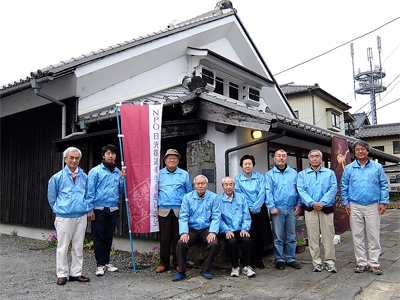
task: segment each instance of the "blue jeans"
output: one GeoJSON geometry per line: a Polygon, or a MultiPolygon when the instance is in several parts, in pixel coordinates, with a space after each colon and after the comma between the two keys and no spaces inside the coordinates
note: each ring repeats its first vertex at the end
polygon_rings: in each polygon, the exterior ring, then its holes
{"type": "Polygon", "coordinates": [[[95,220],[92,221],[93,249],[94,247],[95,257],[97,262],[97,266],[103,266],[109,263],[111,249],[114,231],[117,223],[118,217],[118,210],[110,212],[110,208],[106,207],[102,210],[94,209],[95,216],[95,220]]]}
{"type": "Polygon", "coordinates": [[[297,218],[294,214],[295,208],[293,207],[286,209],[279,209],[279,213],[275,215],[271,214],[272,227],[272,231],[274,243],[273,252],[276,262],[290,262],[295,261],[296,238],[296,234],[297,218]],[[286,235],[286,246],[284,251],[283,238],[284,232],[286,235]]]}

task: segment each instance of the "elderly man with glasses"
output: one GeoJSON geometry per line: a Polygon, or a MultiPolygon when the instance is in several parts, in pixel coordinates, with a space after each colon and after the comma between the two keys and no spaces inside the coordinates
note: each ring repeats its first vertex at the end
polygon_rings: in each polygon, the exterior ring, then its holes
{"type": "Polygon", "coordinates": [[[156,271],[158,274],[169,270],[170,265],[171,243],[173,248],[173,262],[174,268],[177,268],[177,261],[175,247],[179,239],[179,225],[178,221],[180,208],[184,195],[192,191],[192,184],[188,172],[178,167],[181,156],[176,149],[168,149],[164,157],[164,160],[166,167],[159,171],[158,186],[158,215],[160,234],[160,258],[161,262],[156,271]]]}
{"type": "Polygon", "coordinates": [[[345,167],[341,180],[341,202],[350,218],[350,222],[354,246],[354,250],[356,261],[355,273],[362,273],[367,270],[371,271],[374,275],[382,275],[380,267],[379,258],[381,252],[381,248],[379,239],[380,233],[380,221],[381,215],[386,211],[386,206],[389,202],[388,181],[383,169],[382,165],[373,161],[368,158],[369,146],[366,142],[359,141],[354,144],[355,161],[345,167]]]}

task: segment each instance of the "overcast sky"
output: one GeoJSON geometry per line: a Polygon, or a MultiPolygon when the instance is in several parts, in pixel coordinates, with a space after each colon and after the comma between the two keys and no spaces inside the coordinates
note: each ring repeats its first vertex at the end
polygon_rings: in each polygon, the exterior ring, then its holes
{"type": "MultiPolygon", "coordinates": [[[[309,1],[290,0],[282,1],[258,0],[233,0],[233,5],[245,27],[272,73],[279,84],[290,83],[311,85],[318,83],[322,89],[351,106],[350,113],[370,112],[369,95],[358,95],[355,101],[353,95],[352,64],[349,43],[321,57],[293,69],[280,73],[287,69],[330,50],[360,36],[366,35],[354,41],[355,69],[369,70],[370,66],[367,57],[367,48],[371,46],[373,53],[373,65],[379,64],[379,54],[377,48],[377,35],[381,37],[382,44],[381,59],[386,76],[383,80],[388,89],[377,98],[377,116],[378,124],[400,122],[400,12],[397,0],[373,1],[369,0],[309,1]],[[398,19],[369,34],[364,35],[397,18],[398,19]]],[[[214,9],[217,0],[190,1],[188,0],[114,1],[71,0],[67,1],[41,0],[35,1],[24,0],[20,1],[4,1],[1,6],[0,86],[28,77],[31,72],[62,61],[166,28],[173,19],[183,21],[214,9]]]]}

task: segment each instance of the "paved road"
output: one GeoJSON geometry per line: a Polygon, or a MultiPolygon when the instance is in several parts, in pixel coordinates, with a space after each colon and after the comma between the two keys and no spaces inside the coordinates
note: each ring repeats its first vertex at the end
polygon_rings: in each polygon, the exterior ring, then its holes
{"type": "Polygon", "coordinates": [[[173,271],[157,274],[151,269],[138,269],[135,274],[129,267],[130,253],[121,253],[113,257],[113,263],[121,268],[118,272],[108,273],[103,277],[94,276],[95,265],[93,254],[86,253],[84,260],[84,275],[90,276],[91,281],[87,283],[68,282],[66,286],[57,286],[55,275],[55,250],[41,247],[40,241],[6,235],[0,235],[0,277],[1,299],[153,299],[289,299],[393,299],[400,299],[400,209],[389,209],[383,216],[381,224],[381,234],[382,254],[380,259],[383,275],[377,276],[370,273],[355,274],[353,270],[355,263],[350,231],[341,235],[341,243],[336,246],[337,264],[339,270],[337,274],[330,274],[325,270],[320,273],[312,273],[312,266],[308,250],[297,255],[297,259],[302,265],[301,271],[288,268],[280,272],[273,267],[273,258],[271,252],[267,252],[264,258],[267,268],[262,270],[256,269],[257,277],[250,279],[243,275],[238,278],[229,277],[230,271],[224,264],[214,264],[212,271],[214,279],[206,280],[201,277],[198,269],[188,269],[188,279],[176,283],[172,282],[173,271]]]}

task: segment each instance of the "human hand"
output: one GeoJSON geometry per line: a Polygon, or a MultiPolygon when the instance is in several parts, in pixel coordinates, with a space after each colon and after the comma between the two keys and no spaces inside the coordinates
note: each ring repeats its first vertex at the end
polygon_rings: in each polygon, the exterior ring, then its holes
{"type": "Polygon", "coordinates": [[[229,239],[233,237],[234,237],[234,235],[232,231],[228,231],[227,233],[226,231],[226,238],[229,239]]]}
{"type": "Polygon", "coordinates": [[[275,209],[270,210],[270,214],[275,215],[279,213],[279,209],[277,208],[273,208],[275,209]]]}
{"type": "Polygon", "coordinates": [[[87,214],[88,218],[88,220],[92,221],[95,220],[95,216],[94,212],[91,212],[87,214]]]}
{"type": "Polygon", "coordinates": [[[180,240],[181,240],[185,243],[187,243],[189,240],[189,235],[185,233],[181,235],[180,240]]]}
{"type": "Polygon", "coordinates": [[[250,235],[247,231],[243,230],[241,230],[240,235],[242,237],[250,237],[250,235]]]}
{"type": "Polygon", "coordinates": [[[351,211],[350,206],[344,206],[345,211],[347,215],[350,215],[351,211]]]}
{"type": "Polygon", "coordinates": [[[320,211],[323,207],[321,203],[319,202],[314,202],[313,207],[315,210],[320,211]]]}
{"type": "Polygon", "coordinates": [[[381,215],[385,213],[386,209],[386,205],[384,204],[379,204],[379,210],[378,208],[379,212],[380,216],[381,215]]]}
{"type": "Polygon", "coordinates": [[[216,234],[214,233],[209,233],[207,237],[207,242],[209,243],[213,242],[216,238],[216,234]]]}
{"type": "Polygon", "coordinates": [[[301,212],[301,206],[297,205],[295,205],[295,210],[294,215],[296,216],[300,214],[301,212]]]}

